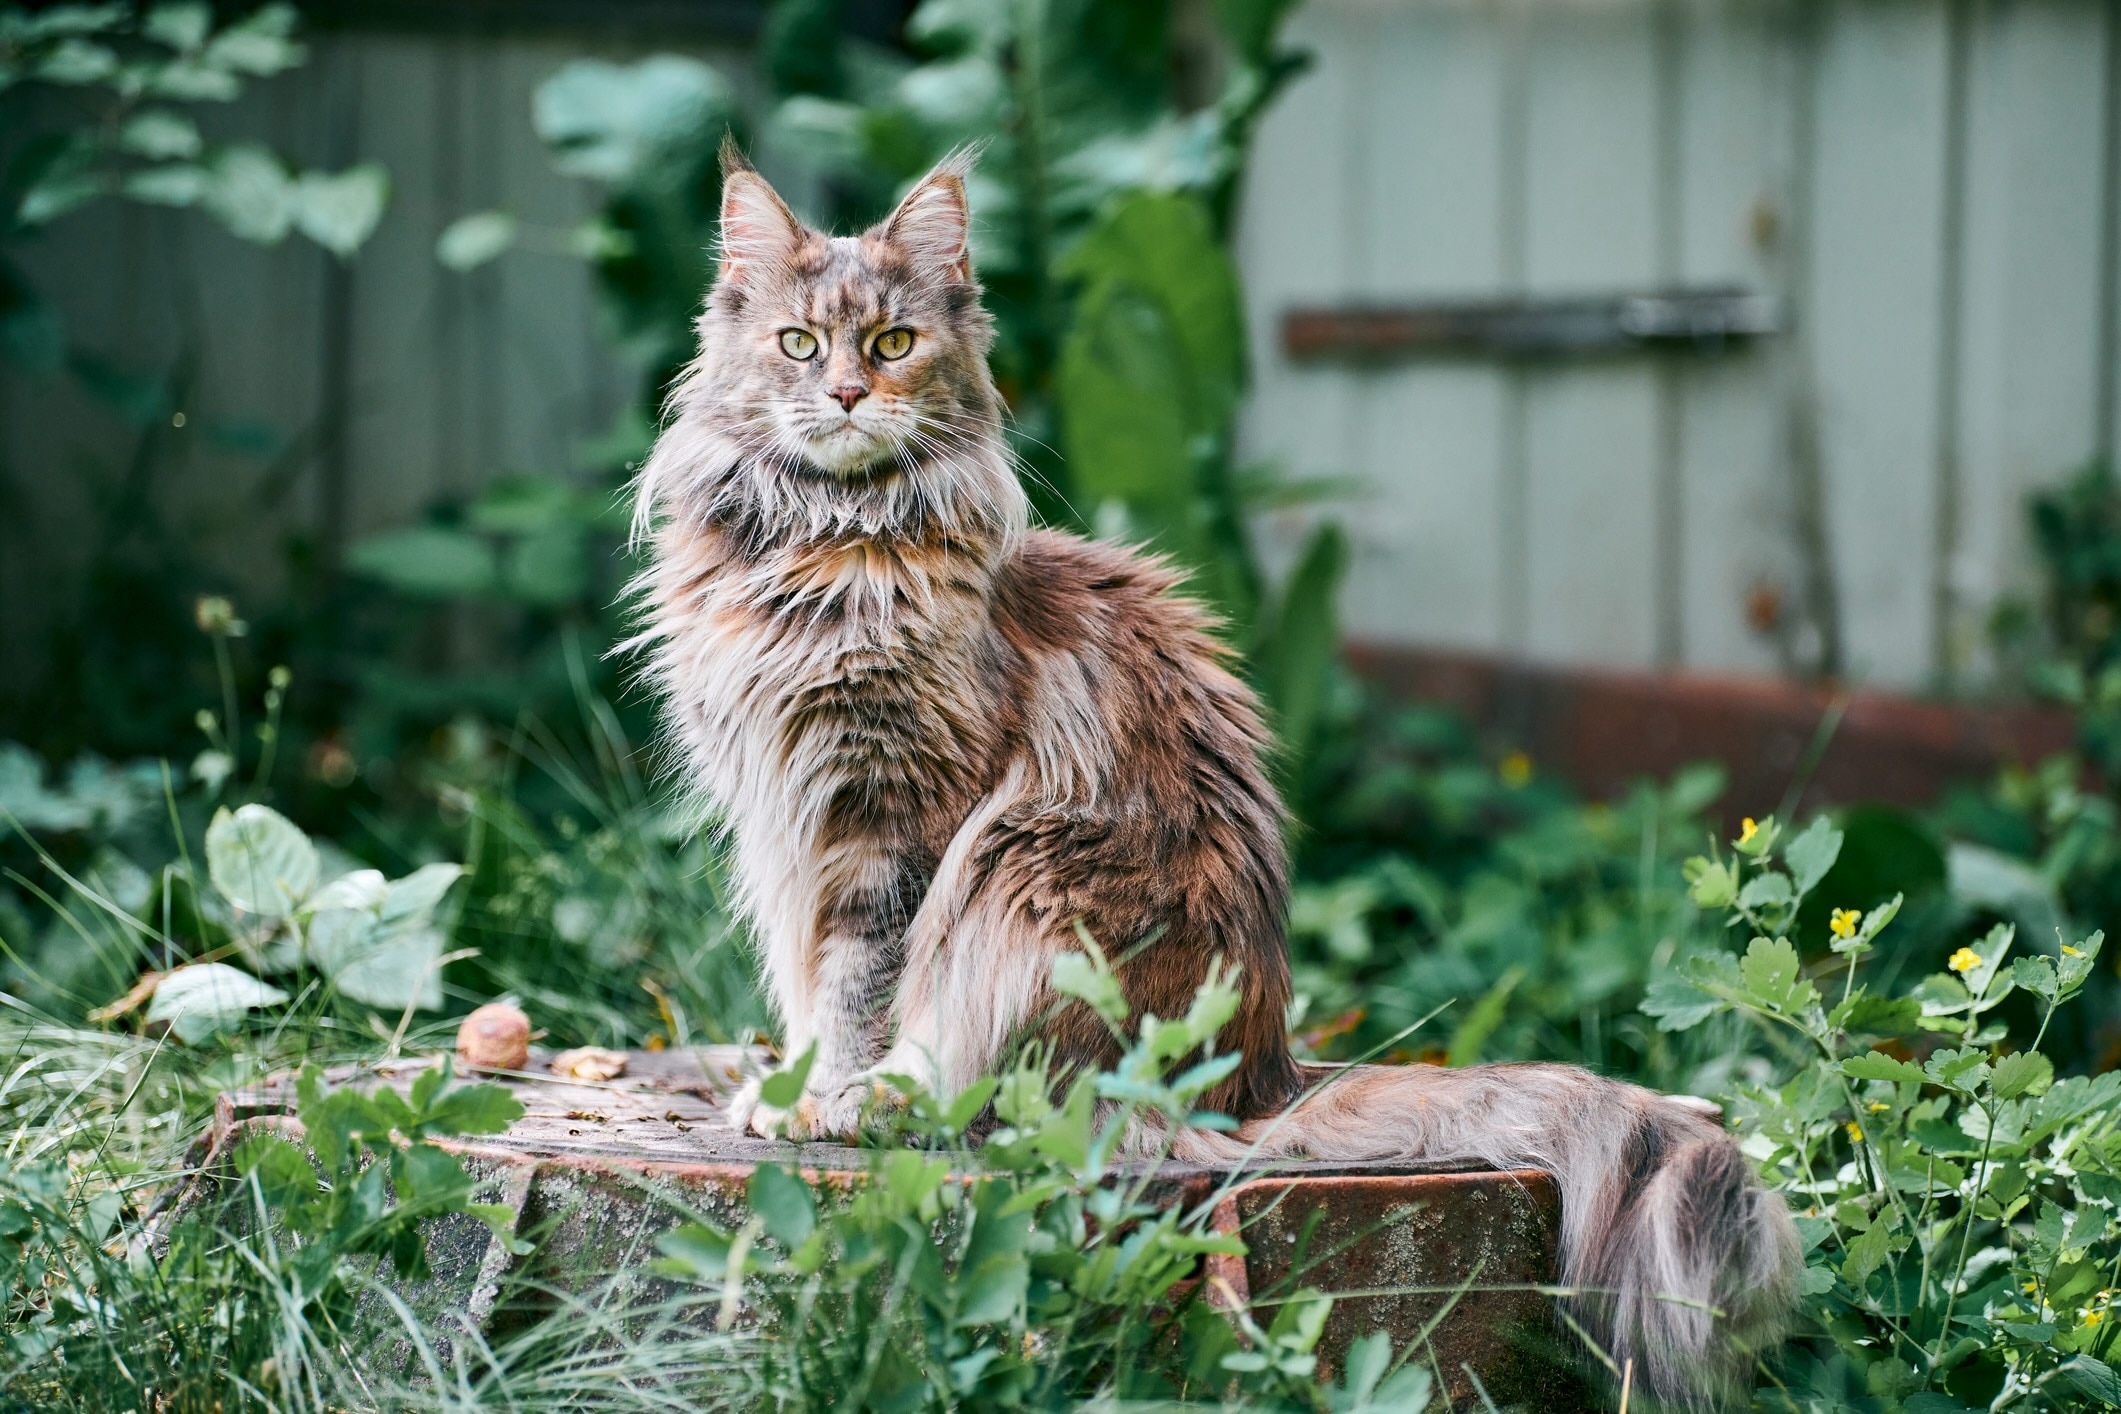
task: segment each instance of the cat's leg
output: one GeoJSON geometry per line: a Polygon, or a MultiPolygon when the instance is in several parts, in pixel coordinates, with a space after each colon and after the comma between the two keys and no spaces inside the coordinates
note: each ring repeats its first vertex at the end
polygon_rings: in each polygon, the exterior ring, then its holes
{"type": "Polygon", "coordinates": [[[890,1019],[893,1043],[881,1060],[855,1077],[829,1102],[821,1118],[830,1132],[848,1134],[859,1124],[863,1111],[887,1110],[901,1099],[887,1077],[910,1077],[929,1092],[947,1097],[994,1069],[1009,1038],[1045,995],[1052,950],[1020,911],[1010,908],[996,884],[1002,816],[1023,800],[1026,772],[1020,763],[964,820],[943,855],[904,934],[890,1019]]]}
{"type": "Polygon", "coordinates": [[[800,998],[800,1005],[784,1009],[787,1032],[786,1058],[792,1063],[807,1050],[814,1053],[804,1093],[789,1114],[758,1108],[749,1119],[754,1132],[802,1139],[849,1133],[858,1120],[857,1077],[883,1055],[888,1011],[901,967],[904,931],[922,875],[912,849],[888,839],[862,838],[842,842],[823,852],[811,898],[807,934],[792,951],[785,981],[776,978],[778,990],[800,998]]]}

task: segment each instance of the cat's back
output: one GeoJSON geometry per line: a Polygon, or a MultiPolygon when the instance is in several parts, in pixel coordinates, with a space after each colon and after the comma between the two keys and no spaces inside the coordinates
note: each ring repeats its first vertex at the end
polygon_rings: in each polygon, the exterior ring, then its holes
{"type": "Polygon", "coordinates": [[[1021,665],[1019,692],[1032,719],[1057,724],[1091,713],[1113,779],[1171,800],[1195,799],[1204,783],[1210,796],[1241,795],[1263,821],[1278,815],[1259,763],[1269,740],[1254,694],[1230,669],[1230,650],[1214,636],[1219,620],[1185,592],[1183,573],[1159,556],[1054,530],[1031,530],[996,576],[991,603],[996,629],[1021,665]]]}

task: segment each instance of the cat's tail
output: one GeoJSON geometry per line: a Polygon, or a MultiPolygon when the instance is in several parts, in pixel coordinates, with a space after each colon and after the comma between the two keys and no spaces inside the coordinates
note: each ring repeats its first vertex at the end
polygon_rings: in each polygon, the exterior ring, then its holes
{"type": "Polygon", "coordinates": [[[1472,1162],[1500,1169],[1540,1169],[1554,1176],[1562,1198],[1561,1271],[1567,1309],[1617,1365],[1633,1360],[1635,1388],[1671,1405],[1711,1406],[1737,1394],[1755,1353],[1780,1336],[1791,1313],[1802,1252],[1782,1197],[1763,1187],[1706,1102],[1667,1097],[1566,1066],[1527,1064],[1446,1069],[1434,1066],[1305,1067],[1306,1095],[1281,1115],[1249,1122],[1233,1133],[1186,1129],[1172,1141],[1178,1158],[1226,1163],[1254,1157],[1472,1162]]]}

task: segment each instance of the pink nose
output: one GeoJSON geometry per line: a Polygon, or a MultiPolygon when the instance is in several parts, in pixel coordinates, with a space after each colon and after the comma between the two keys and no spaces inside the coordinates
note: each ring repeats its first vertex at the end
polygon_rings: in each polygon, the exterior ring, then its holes
{"type": "Polygon", "coordinates": [[[851,413],[857,403],[869,393],[868,387],[857,385],[850,385],[831,389],[830,396],[840,403],[843,409],[851,413]]]}

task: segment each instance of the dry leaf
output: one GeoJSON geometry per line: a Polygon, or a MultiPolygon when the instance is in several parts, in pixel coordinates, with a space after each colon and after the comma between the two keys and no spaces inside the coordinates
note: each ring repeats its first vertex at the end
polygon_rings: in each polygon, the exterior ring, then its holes
{"type": "Polygon", "coordinates": [[[564,1051],[553,1057],[550,1063],[551,1072],[563,1078],[590,1081],[608,1081],[621,1075],[627,1070],[628,1058],[624,1053],[595,1047],[583,1047],[564,1051]]]}

